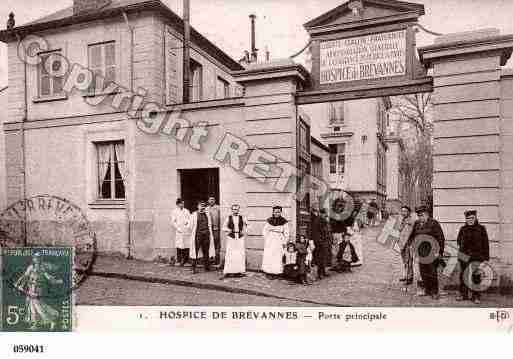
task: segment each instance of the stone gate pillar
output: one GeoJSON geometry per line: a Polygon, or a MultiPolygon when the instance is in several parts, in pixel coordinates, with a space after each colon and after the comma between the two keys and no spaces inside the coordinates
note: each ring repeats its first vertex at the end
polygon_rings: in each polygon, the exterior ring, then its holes
{"type": "Polygon", "coordinates": [[[494,29],[447,35],[437,38],[433,45],[419,49],[421,61],[432,70],[434,81],[433,101],[435,110],[434,125],[434,176],[433,183],[434,217],[440,221],[446,235],[447,245],[456,248],[457,232],[464,222],[464,209],[476,209],[480,221],[486,226],[490,239],[490,252],[498,280],[493,284],[510,289],[513,276],[513,183],[511,179],[513,172],[513,121],[512,100],[508,100],[509,114],[505,114],[503,93],[512,93],[512,88],[505,92],[501,69],[510,57],[513,49],[513,35],[502,36],[494,29]]]}
{"type": "Polygon", "coordinates": [[[260,269],[263,246],[262,230],[275,205],[282,205],[284,215],[290,222],[291,238],[295,239],[297,220],[296,215],[297,209],[295,190],[291,187],[294,182],[292,174],[297,167],[296,159],[297,151],[297,108],[294,95],[301,89],[308,75],[303,67],[286,59],[265,63],[251,64],[246,70],[235,73],[235,79],[245,87],[244,103],[245,124],[241,132],[251,151],[251,155],[247,160],[244,182],[245,195],[247,208],[243,208],[243,213],[247,213],[250,229],[246,241],[248,264],[251,268],[260,269]],[[273,164],[266,169],[265,162],[273,164]],[[286,181],[288,186],[282,186],[286,181]],[[288,183],[289,176],[292,181],[288,183]]]}

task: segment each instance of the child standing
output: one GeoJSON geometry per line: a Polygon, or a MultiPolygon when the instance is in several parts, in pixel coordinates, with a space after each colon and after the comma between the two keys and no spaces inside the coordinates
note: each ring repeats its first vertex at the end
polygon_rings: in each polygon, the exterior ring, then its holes
{"type": "Polygon", "coordinates": [[[311,269],[311,265],[313,257],[313,250],[316,248],[312,240],[307,240],[306,236],[300,235],[298,242],[296,243],[298,271],[298,279],[300,283],[305,284],[309,284],[307,279],[307,275],[311,269]]]}
{"type": "Polygon", "coordinates": [[[297,281],[299,274],[299,267],[297,263],[298,253],[296,246],[293,242],[288,242],[286,248],[286,250],[283,256],[283,277],[291,281],[297,281]]]}

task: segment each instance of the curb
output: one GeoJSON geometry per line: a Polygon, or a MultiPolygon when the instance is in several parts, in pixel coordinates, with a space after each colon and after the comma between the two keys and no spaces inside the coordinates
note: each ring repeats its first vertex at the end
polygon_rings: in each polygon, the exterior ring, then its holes
{"type": "Polygon", "coordinates": [[[150,277],[144,276],[110,272],[93,271],[90,275],[91,276],[129,280],[151,283],[168,284],[194,288],[226,292],[230,293],[248,295],[299,302],[322,306],[325,307],[349,307],[351,306],[335,303],[327,303],[301,299],[280,296],[254,290],[235,288],[228,286],[209,283],[202,283],[180,280],[155,277],[150,277]]]}

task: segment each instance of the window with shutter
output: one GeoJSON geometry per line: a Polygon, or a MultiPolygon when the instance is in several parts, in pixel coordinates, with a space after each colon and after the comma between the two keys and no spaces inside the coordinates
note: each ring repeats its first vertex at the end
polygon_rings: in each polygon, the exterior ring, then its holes
{"type": "Polygon", "coordinates": [[[203,69],[202,65],[195,61],[191,59],[190,62],[190,78],[189,76],[190,83],[189,87],[190,93],[190,97],[189,95],[191,101],[201,101],[203,96],[203,69]]]}
{"type": "Polygon", "coordinates": [[[168,39],[167,56],[167,100],[169,104],[179,103],[180,101],[178,93],[178,88],[179,83],[178,74],[178,51],[180,47],[180,43],[173,38],[169,37],[168,39]]]}

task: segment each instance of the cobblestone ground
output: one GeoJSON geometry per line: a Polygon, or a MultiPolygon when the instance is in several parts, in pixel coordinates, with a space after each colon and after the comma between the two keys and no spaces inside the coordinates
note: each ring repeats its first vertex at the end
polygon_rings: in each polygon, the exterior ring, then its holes
{"type": "Polygon", "coordinates": [[[142,305],[149,306],[163,306],[171,304],[177,306],[282,306],[295,307],[312,305],[299,301],[287,300],[243,294],[238,294],[215,290],[201,289],[178,285],[153,283],[113,278],[92,277],[78,289],[78,295],[81,300],[79,304],[86,305],[138,306],[142,305]]]}
{"type": "MultiPolygon", "coordinates": [[[[410,286],[407,291],[398,280],[402,275],[402,264],[399,254],[392,249],[379,244],[376,239],[381,227],[363,229],[363,266],[354,269],[351,273],[332,273],[330,277],[307,286],[291,284],[283,280],[268,280],[262,273],[248,272],[246,277],[242,278],[220,280],[222,272],[201,272],[193,275],[190,268],[171,267],[163,264],[128,260],[109,257],[99,257],[94,268],[94,275],[85,282],[78,292],[78,304],[108,304],[112,305],[129,303],[133,305],[201,305],[207,304],[216,305],[227,295],[233,299],[230,305],[264,305],[268,302],[274,305],[321,305],[356,306],[475,306],[469,302],[460,303],[455,301],[456,291],[442,292],[441,300],[435,301],[430,298],[416,296],[416,286],[410,286]],[[98,295],[97,288],[104,288],[108,294],[103,301],[98,295]],[[133,288],[141,288],[146,295],[132,295],[133,288]],[[162,284],[143,285],[137,282],[157,281],[162,284]],[[106,276],[124,280],[111,282],[106,276]],[[254,297],[271,296],[263,301],[254,297]],[[189,291],[183,287],[195,287],[194,291],[189,291]],[[178,296],[168,295],[177,290],[178,296]],[[115,284],[112,288],[108,284],[115,284]]],[[[484,294],[480,307],[499,307],[510,306],[513,301],[513,297],[494,294],[484,294]]]]}

